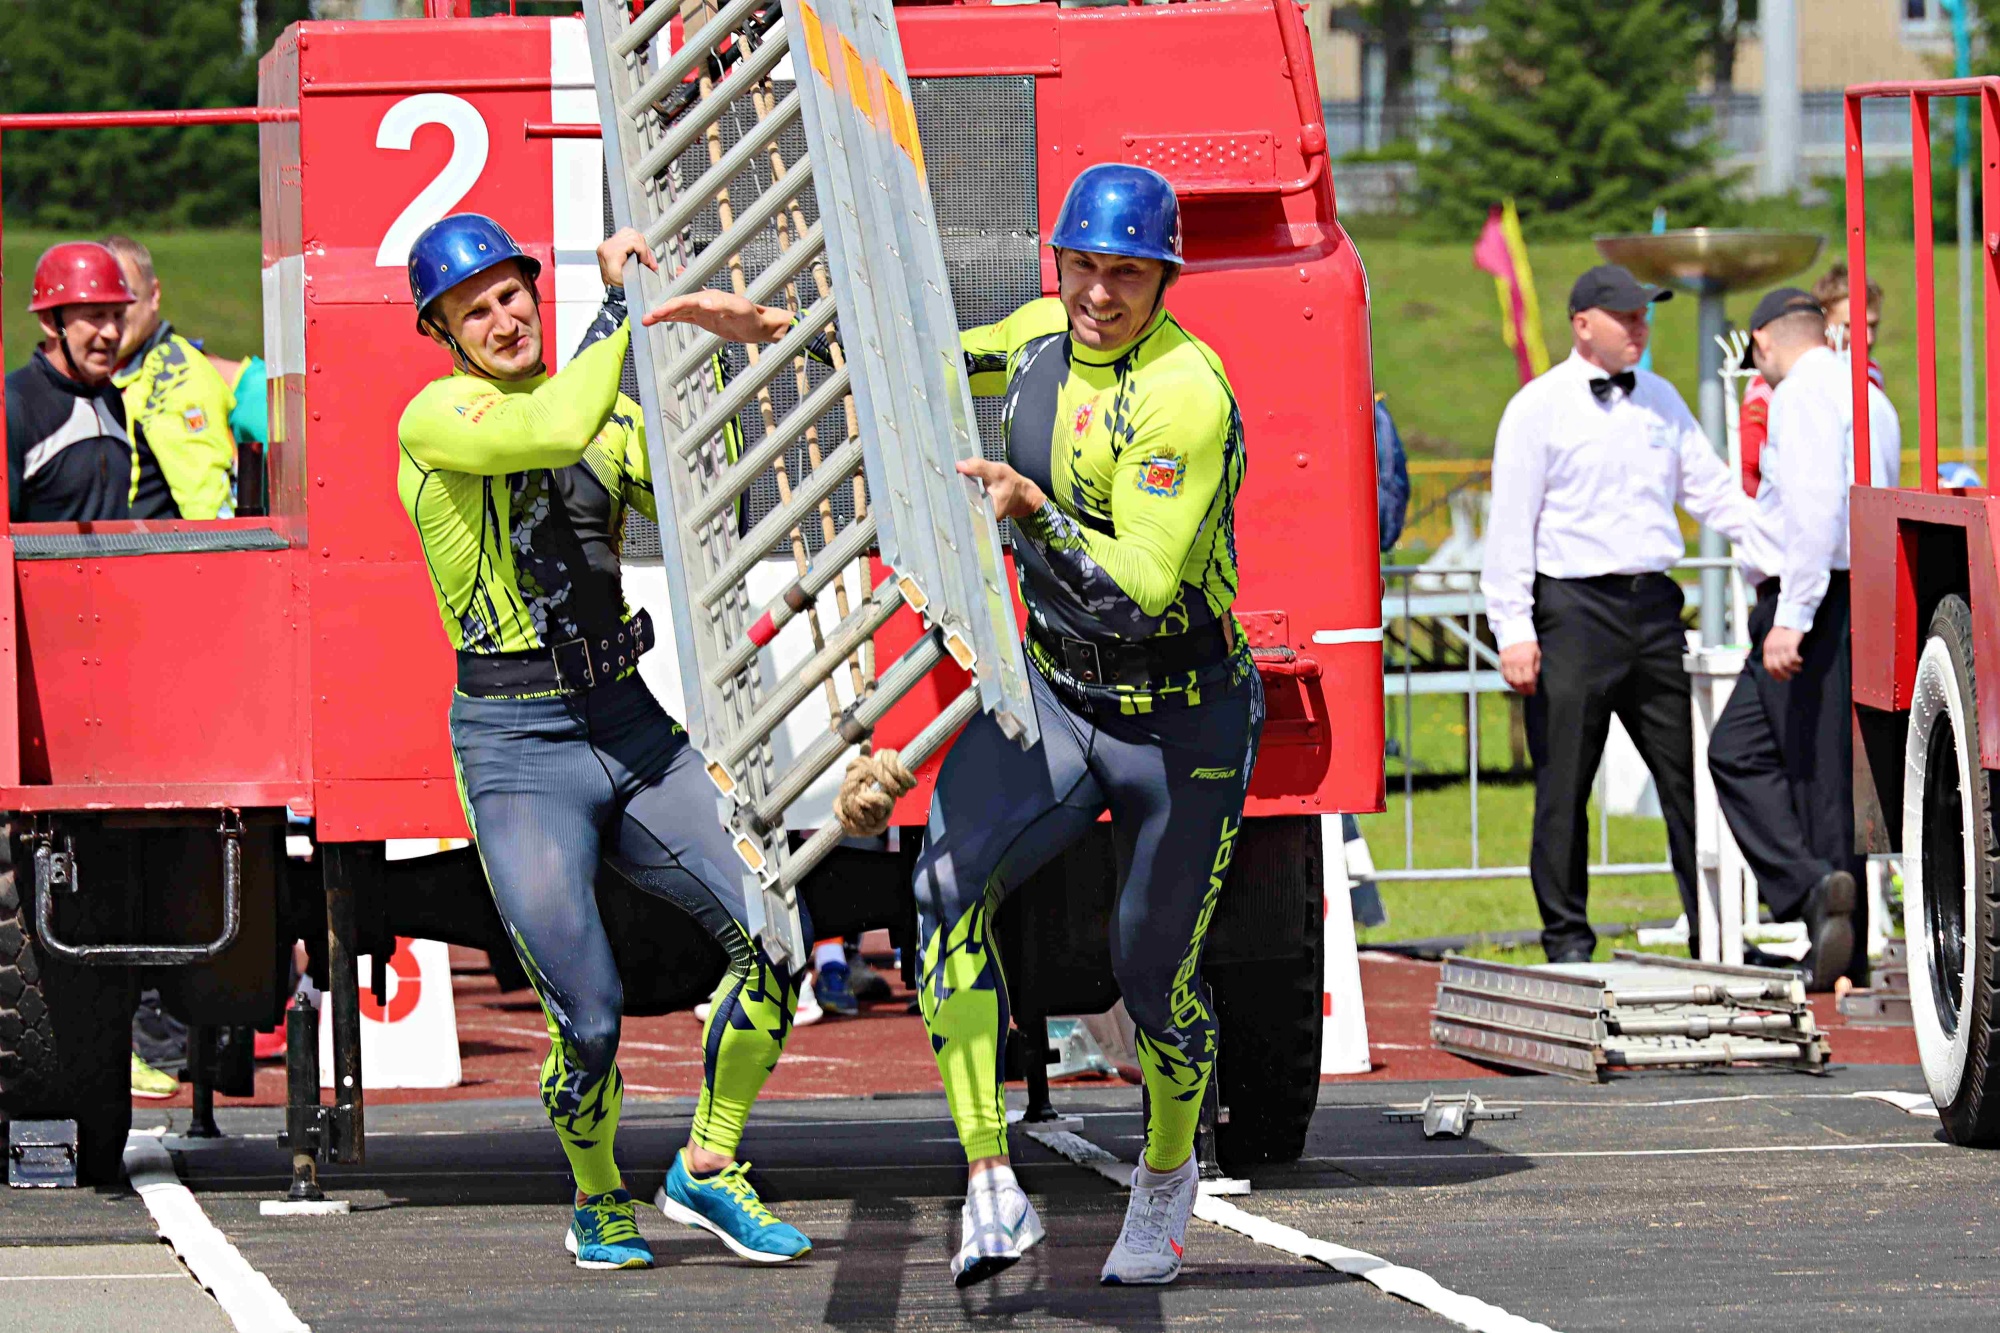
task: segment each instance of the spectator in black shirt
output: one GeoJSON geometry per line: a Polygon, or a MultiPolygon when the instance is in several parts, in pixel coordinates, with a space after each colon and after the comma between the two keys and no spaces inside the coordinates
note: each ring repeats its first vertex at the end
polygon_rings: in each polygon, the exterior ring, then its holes
{"type": "Polygon", "coordinates": [[[121,394],[111,380],[133,295],[112,252],[92,242],[68,242],[50,248],[36,265],[30,309],[39,319],[44,339],[26,364],[6,376],[9,519],[15,522],[76,521],[179,516],[150,450],[128,430],[121,394]]]}

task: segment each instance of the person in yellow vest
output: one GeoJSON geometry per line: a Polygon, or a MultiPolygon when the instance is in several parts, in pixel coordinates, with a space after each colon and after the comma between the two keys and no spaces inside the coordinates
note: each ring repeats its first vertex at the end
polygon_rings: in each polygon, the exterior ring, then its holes
{"type": "Polygon", "coordinates": [[[116,255],[136,298],[129,315],[114,382],[121,389],[130,428],[143,433],[171,492],[174,507],[182,518],[203,519],[234,516],[237,449],[229,418],[236,404],[229,384],[200,349],[160,316],[162,292],[149,250],[135,239],[120,235],[106,238],[102,243],[116,255]]]}

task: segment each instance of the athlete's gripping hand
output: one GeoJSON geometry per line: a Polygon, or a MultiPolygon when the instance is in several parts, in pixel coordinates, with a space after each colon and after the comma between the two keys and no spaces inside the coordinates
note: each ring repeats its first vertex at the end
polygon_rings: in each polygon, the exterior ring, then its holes
{"type": "Polygon", "coordinates": [[[959,461],[955,466],[959,473],[977,478],[983,485],[992,503],[997,520],[1023,518],[1042,508],[1047,502],[1047,497],[1035,483],[1008,465],[983,459],[959,461]]]}
{"type": "Polygon", "coordinates": [[[607,287],[622,288],[625,282],[624,268],[627,258],[635,258],[647,268],[658,271],[658,263],[642,233],[635,228],[627,227],[616,232],[597,247],[596,254],[602,280],[607,287]]]}
{"type": "Polygon", "coordinates": [[[648,327],[667,322],[690,323],[728,341],[742,343],[766,343],[782,339],[795,321],[790,311],[757,305],[741,295],[711,290],[702,290],[669,299],[644,315],[640,323],[648,327]]]}

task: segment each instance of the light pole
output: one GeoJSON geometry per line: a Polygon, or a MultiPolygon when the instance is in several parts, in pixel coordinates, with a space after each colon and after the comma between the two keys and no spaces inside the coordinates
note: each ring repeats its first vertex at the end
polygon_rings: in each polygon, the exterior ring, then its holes
{"type": "Polygon", "coordinates": [[[1797,184],[1800,130],[1799,41],[1796,0],[1763,0],[1760,13],[1763,60],[1762,116],[1764,144],[1761,185],[1764,195],[1788,194],[1797,184]]]}

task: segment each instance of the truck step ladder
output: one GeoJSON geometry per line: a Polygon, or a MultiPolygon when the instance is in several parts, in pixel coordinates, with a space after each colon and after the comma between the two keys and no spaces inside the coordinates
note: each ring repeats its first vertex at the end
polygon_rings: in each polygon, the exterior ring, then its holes
{"type": "Polygon", "coordinates": [[[983,709],[1026,748],[1039,739],[996,522],[981,489],[953,467],[982,453],[890,0],[659,0],[633,20],[628,0],[585,0],[614,224],[642,230],[661,269],[628,263],[633,339],[689,733],[730,805],[730,832],[749,879],[749,925],[774,957],[805,966],[797,888],[844,834],[831,820],[795,850],[785,833],[784,810],[874,730],[887,711],[949,658],[972,680],[901,752],[913,771],[983,709]],[[721,341],[689,324],[636,325],[639,312],[711,285],[797,311],[796,327],[725,378],[721,341]],[[893,663],[865,671],[875,633],[903,606],[919,614],[926,631],[893,663]],[[834,724],[794,755],[775,743],[788,718],[824,689],[834,724]],[[780,676],[768,651],[776,636],[795,620],[806,619],[814,650],[801,667],[780,676]],[[775,597],[753,593],[749,580],[774,552],[788,553],[797,572],[775,597]],[[778,504],[753,523],[750,493],[776,476],[778,504]],[[736,422],[754,412],[764,431],[747,447],[736,422]],[[846,570],[860,561],[862,596],[851,606],[846,570]],[[807,356],[837,324],[840,337],[820,361],[807,356]],[[870,548],[892,572],[869,587],[870,548]],[[853,685],[844,704],[838,686],[843,664],[853,685]]]}

